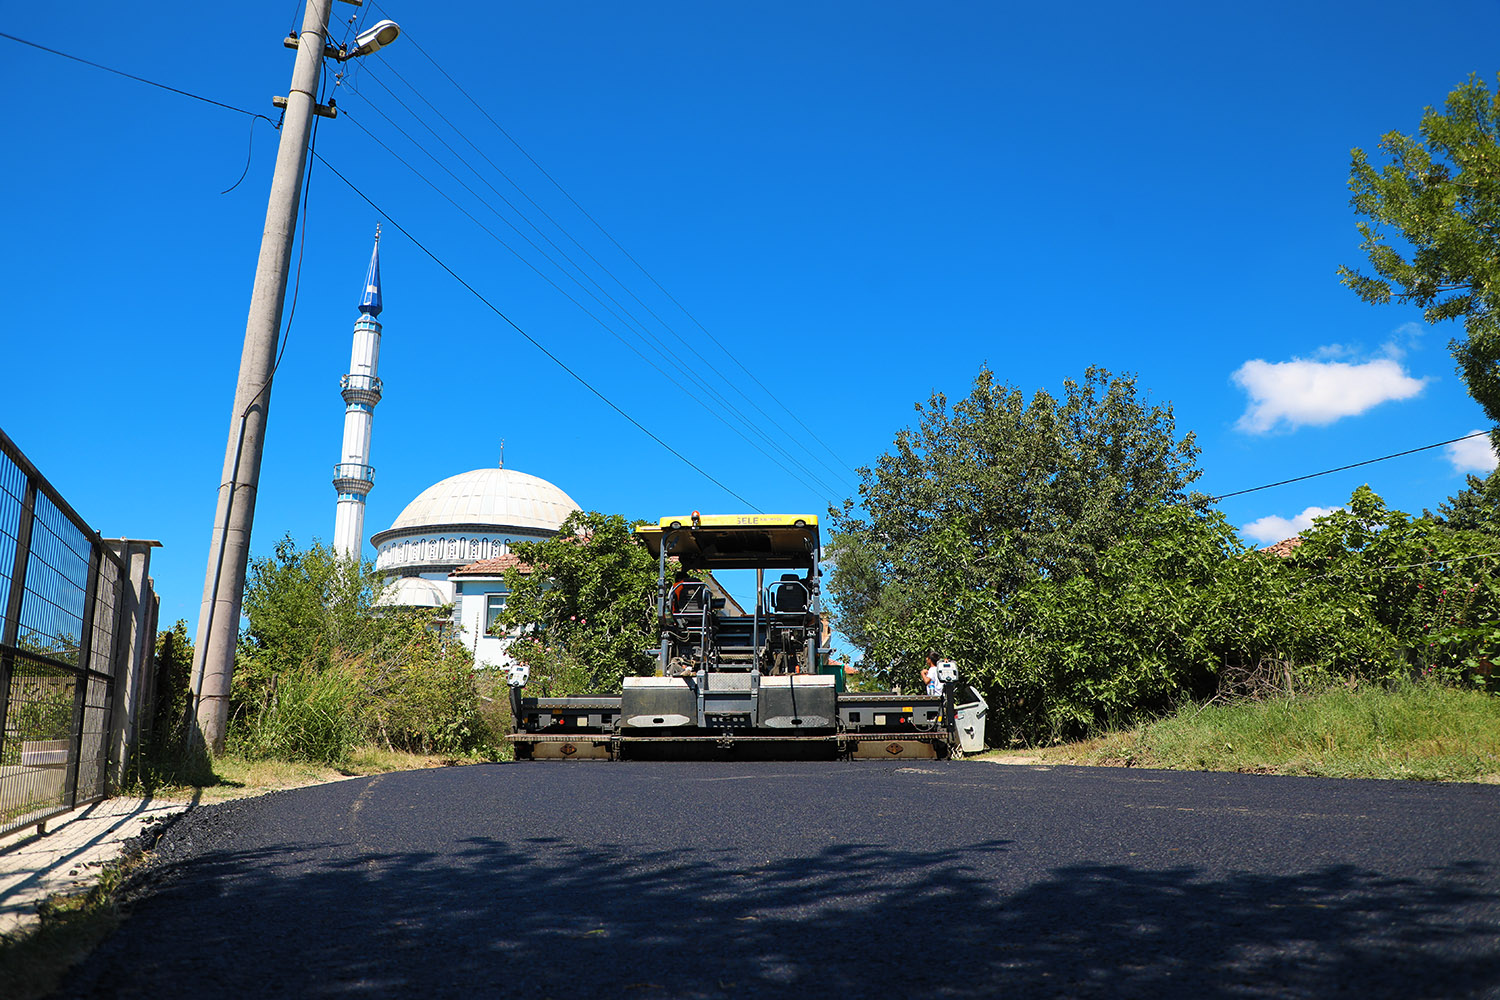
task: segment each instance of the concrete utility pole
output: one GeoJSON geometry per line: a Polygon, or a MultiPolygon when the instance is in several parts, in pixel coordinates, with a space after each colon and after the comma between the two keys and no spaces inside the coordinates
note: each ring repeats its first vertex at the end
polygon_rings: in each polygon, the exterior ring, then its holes
{"type": "Polygon", "coordinates": [[[228,703],[271,392],[270,382],[280,330],[294,236],[332,0],[307,0],[281,133],[247,323],[212,538],[210,544],[194,654],[193,681],[197,726],[191,738],[217,754],[223,749],[228,703]]]}

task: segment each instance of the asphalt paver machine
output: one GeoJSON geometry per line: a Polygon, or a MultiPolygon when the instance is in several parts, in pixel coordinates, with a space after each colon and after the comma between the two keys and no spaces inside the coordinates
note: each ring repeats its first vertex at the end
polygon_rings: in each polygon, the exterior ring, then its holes
{"type": "Polygon", "coordinates": [[[975,690],[958,684],[956,667],[943,663],[943,695],[847,691],[841,666],[830,664],[820,571],[821,548],[817,517],[808,515],[700,515],[696,512],[637,527],[636,535],[658,562],[657,608],[661,637],[655,677],[625,677],[621,694],[547,698],[525,696],[526,671],[520,667],[510,676],[515,730],[510,736],[518,759],[619,759],[623,757],[769,756],[785,754],[863,758],[935,758],[983,748],[984,703],[975,690]],[[749,613],[729,605],[702,576],[731,570],[754,571],[756,600],[749,613]]]}

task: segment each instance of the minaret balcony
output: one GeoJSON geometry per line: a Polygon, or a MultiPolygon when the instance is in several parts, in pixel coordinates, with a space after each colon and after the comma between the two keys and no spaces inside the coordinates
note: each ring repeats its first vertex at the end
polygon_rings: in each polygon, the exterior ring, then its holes
{"type": "Polygon", "coordinates": [[[362,402],[373,406],[379,402],[382,396],[382,381],[378,377],[365,375],[346,374],[341,377],[342,396],[346,403],[362,402]]]}
{"type": "Polygon", "coordinates": [[[357,463],[339,463],[334,466],[333,484],[338,494],[352,493],[364,496],[373,489],[374,471],[373,466],[357,463]]]}

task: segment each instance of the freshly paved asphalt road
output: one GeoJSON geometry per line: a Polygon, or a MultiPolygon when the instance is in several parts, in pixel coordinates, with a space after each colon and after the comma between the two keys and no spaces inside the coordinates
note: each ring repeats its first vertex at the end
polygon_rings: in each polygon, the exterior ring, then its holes
{"type": "Polygon", "coordinates": [[[151,886],[118,933],[66,982],[63,996],[558,997],[1196,997],[1500,997],[1500,787],[1073,768],[1006,767],[979,762],[697,764],[540,762],[412,772],[341,782],[195,811],[162,839],[151,886]]]}

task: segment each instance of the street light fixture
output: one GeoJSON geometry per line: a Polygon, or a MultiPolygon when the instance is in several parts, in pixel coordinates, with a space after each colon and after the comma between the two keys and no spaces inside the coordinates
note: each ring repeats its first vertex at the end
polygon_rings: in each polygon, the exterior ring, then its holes
{"type": "Polygon", "coordinates": [[[208,560],[196,638],[192,685],[196,722],[189,740],[216,753],[222,752],[249,549],[279,333],[313,115],[331,113],[315,103],[323,58],[329,56],[341,61],[375,51],[394,40],[401,31],[393,21],[383,20],[358,36],[353,51],[327,50],[327,26],[332,0],[307,0],[301,33],[286,42],[297,51],[288,97],[274,99],[284,115],[249,311],[208,560]]]}
{"type": "Polygon", "coordinates": [[[346,55],[344,59],[371,54],[395,40],[400,35],[400,27],[393,21],[385,18],[368,29],[356,36],[355,48],[346,55]]]}

